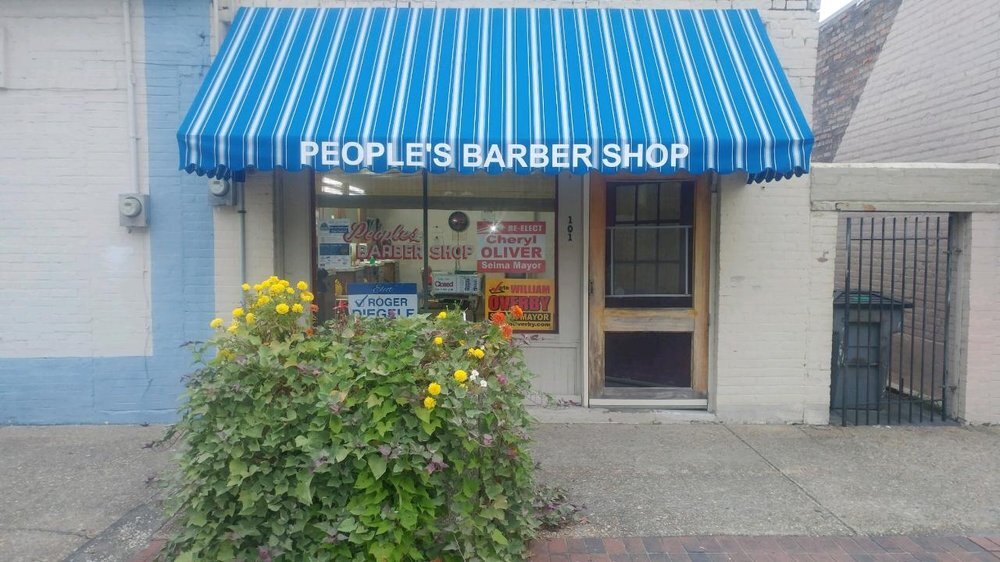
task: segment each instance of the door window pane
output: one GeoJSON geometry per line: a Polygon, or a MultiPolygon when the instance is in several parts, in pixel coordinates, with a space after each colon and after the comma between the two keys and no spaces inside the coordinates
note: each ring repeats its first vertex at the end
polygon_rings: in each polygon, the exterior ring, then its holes
{"type": "Polygon", "coordinates": [[[689,307],[691,302],[690,279],[691,272],[693,221],[693,182],[609,183],[608,188],[607,260],[606,307],[689,307]]]}

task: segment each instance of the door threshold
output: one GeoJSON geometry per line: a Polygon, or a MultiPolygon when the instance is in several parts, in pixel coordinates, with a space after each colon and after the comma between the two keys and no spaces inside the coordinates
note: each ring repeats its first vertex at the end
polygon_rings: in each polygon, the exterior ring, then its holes
{"type": "Polygon", "coordinates": [[[641,399],[637,398],[633,399],[623,398],[592,398],[588,401],[590,406],[595,407],[638,408],[679,409],[692,409],[705,410],[709,407],[707,398],[676,399],[641,399]]]}
{"type": "Polygon", "coordinates": [[[676,409],[707,409],[708,405],[707,396],[688,387],[605,387],[599,396],[592,397],[589,402],[591,406],[608,407],[634,407],[676,409]]]}

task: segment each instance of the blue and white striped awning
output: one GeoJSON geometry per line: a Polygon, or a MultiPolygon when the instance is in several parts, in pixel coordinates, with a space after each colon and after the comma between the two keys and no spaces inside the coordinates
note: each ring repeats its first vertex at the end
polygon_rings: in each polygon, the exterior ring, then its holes
{"type": "Polygon", "coordinates": [[[241,8],[178,133],[181,169],[217,177],[254,170],[301,169],[387,172],[391,170],[471,173],[648,172],[744,172],[757,181],[807,173],[813,137],[756,11],[726,10],[350,8],[307,9],[241,8]]]}

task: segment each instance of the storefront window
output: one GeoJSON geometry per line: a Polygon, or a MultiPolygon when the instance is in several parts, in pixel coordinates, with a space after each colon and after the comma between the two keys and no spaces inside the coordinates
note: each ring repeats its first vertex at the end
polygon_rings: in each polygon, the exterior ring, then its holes
{"type": "MultiPolygon", "coordinates": [[[[556,179],[546,176],[484,176],[428,175],[426,198],[421,174],[347,174],[332,172],[316,175],[317,244],[316,265],[317,297],[321,321],[329,317],[337,306],[352,308],[351,294],[364,290],[395,291],[392,295],[415,291],[415,311],[428,312],[458,306],[471,319],[482,319],[494,310],[507,310],[517,303],[527,314],[514,328],[521,331],[556,332],[556,268],[555,229],[556,179]]],[[[383,315],[406,314],[406,299],[391,297],[368,300],[371,305],[363,312],[383,315]]]]}

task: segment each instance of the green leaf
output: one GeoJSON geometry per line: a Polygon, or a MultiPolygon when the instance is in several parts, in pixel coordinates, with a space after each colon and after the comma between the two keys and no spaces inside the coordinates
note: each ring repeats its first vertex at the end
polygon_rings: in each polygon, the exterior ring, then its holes
{"type": "Polygon", "coordinates": [[[385,473],[387,465],[385,458],[379,455],[369,455],[367,461],[372,473],[376,480],[377,480],[385,473]]]}
{"type": "Polygon", "coordinates": [[[350,449],[345,447],[341,447],[343,448],[338,449],[334,456],[335,461],[338,463],[342,462],[350,453],[350,449]]]}
{"type": "Polygon", "coordinates": [[[311,485],[313,478],[313,472],[306,472],[306,474],[299,479],[295,488],[294,495],[300,502],[307,505],[311,505],[313,500],[311,485]]]}
{"type": "Polygon", "coordinates": [[[416,417],[425,423],[430,423],[431,410],[418,406],[415,410],[416,417]]]}
{"type": "Polygon", "coordinates": [[[204,527],[207,523],[207,519],[205,513],[200,511],[191,511],[188,515],[188,524],[198,527],[204,527]]]}
{"type": "Polygon", "coordinates": [[[244,478],[249,475],[247,466],[243,460],[239,458],[232,458],[229,462],[229,475],[244,478]]]}
{"type": "Polygon", "coordinates": [[[505,546],[509,544],[507,538],[503,535],[499,529],[494,528],[490,531],[490,535],[494,541],[500,544],[505,546]]]}
{"type": "Polygon", "coordinates": [[[344,533],[350,533],[357,529],[358,525],[357,520],[353,517],[346,517],[340,524],[337,528],[338,531],[344,533]]]}

